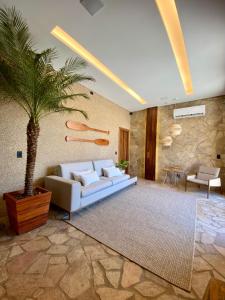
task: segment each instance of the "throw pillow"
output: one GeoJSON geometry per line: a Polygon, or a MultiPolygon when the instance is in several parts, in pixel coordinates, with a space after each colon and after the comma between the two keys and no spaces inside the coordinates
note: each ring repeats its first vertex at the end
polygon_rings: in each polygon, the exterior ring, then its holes
{"type": "Polygon", "coordinates": [[[107,168],[103,168],[103,173],[105,177],[121,176],[122,174],[120,170],[114,166],[107,168]]]}
{"type": "Polygon", "coordinates": [[[93,170],[89,169],[87,170],[76,171],[72,172],[73,177],[75,181],[81,182],[81,175],[83,174],[87,174],[93,172],[93,170]]]}
{"type": "Polygon", "coordinates": [[[93,171],[93,172],[85,174],[82,174],[80,175],[82,184],[85,186],[90,185],[92,183],[94,183],[100,180],[99,176],[98,176],[96,171],[93,171]]]}

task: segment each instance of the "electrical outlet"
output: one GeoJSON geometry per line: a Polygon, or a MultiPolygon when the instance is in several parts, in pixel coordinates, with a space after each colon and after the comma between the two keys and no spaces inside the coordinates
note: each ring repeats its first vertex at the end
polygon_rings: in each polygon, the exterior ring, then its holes
{"type": "Polygon", "coordinates": [[[22,158],[22,151],[17,151],[17,158],[22,158]]]}
{"type": "Polygon", "coordinates": [[[221,159],[221,155],[219,154],[217,154],[217,159],[221,159]]]}

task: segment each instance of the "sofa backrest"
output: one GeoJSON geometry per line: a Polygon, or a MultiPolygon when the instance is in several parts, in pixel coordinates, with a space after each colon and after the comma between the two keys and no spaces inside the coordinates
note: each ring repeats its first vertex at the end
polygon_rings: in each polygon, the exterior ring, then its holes
{"type": "Polygon", "coordinates": [[[220,168],[208,167],[204,166],[200,166],[197,176],[198,179],[204,180],[208,180],[216,178],[219,176],[220,168]]]}
{"type": "Polygon", "coordinates": [[[94,168],[98,175],[99,176],[103,176],[103,171],[102,169],[107,167],[114,166],[114,163],[112,159],[107,159],[109,160],[94,160],[93,163],[94,168]]]}
{"type": "Polygon", "coordinates": [[[76,162],[70,163],[60,164],[58,170],[58,176],[60,176],[66,179],[73,179],[72,172],[78,171],[89,170],[94,170],[92,161],[87,161],[83,162],[76,162]]]}

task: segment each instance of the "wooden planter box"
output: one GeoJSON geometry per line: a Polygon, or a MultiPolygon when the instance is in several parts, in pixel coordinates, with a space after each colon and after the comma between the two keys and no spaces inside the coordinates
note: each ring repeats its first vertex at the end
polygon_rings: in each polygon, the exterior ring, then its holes
{"type": "Polygon", "coordinates": [[[40,187],[35,189],[36,195],[24,198],[18,199],[17,195],[21,195],[24,191],[17,191],[3,194],[3,197],[6,202],[7,211],[9,219],[10,227],[18,234],[24,233],[32,230],[46,223],[48,219],[48,215],[50,202],[52,193],[45,189],[40,187]]]}

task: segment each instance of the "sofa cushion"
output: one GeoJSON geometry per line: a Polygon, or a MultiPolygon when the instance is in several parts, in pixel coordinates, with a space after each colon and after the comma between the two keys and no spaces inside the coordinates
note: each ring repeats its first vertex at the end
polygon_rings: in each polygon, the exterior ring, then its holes
{"type": "Polygon", "coordinates": [[[99,176],[103,176],[103,168],[105,168],[109,167],[114,166],[114,163],[112,159],[107,159],[109,160],[94,160],[93,163],[94,168],[98,175],[99,176]]]}
{"type": "Polygon", "coordinates": [[[84,162],[78,162],[70,163],[60,164],[58,170],[58,176],[60,176],[66,179],[73,179],[73,175],[72,173],[77,171],[90,170],[88,169],[94,170],[92,161],[88,161],[84,162]]]}
{"type": "Polygon", "coordinates": [[[109,181],[105,180],[100,180],[96,182],[84,187],[81,187],[81,196],[84,197],[88,196],[99,191],[109,187],[112,186],[112,182],[108,180],[109,181]]]}
{"type": "Polygon", "coordinates": [[[216,178],[214,176],[207,174],[198,172],[197,175],[196,179],[197,178],[199,180],[208,181],[210,179],[216,178]]]}
{"type": "Polygon", "coordinates": [[[114,185],[129,179],[130,177],[130,175],[126,174],[122,174],[124,175],[109,177],[105,177],[103,176],[99,178],[105,181],[111,181],[113,185],[114,185]]]}
{"type": "Polygon", "coordinates": [[[189,178],[188,181],[191,182],[202,185],[208,185],[208,180],[204,180],[196,178],[189,178]]]}

